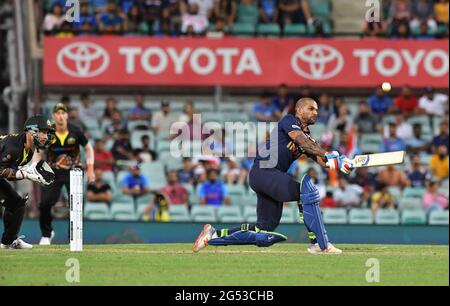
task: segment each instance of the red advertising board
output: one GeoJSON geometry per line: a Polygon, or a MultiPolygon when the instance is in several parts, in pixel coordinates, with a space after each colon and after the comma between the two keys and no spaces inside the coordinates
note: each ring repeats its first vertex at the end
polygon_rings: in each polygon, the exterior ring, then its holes
{"type": "Polygon", "coordinates": [[[218,39],[196,38],[105,37],[88,37],[66,38],[46,37],[44,41],[44,84],[49,85],[150,85],[209,86],[213,85],[234,86],[275,86],[283,82],[294,87],[300,84],[331,87],[371,87],[387,81],[394,85],[408,84],[415,87],[433,86],[438,87],[448,87],[449,65],[448,40],[392,40],[370,39],[282,39],[260,38],[251,39],[233,38],[218,39]]]}

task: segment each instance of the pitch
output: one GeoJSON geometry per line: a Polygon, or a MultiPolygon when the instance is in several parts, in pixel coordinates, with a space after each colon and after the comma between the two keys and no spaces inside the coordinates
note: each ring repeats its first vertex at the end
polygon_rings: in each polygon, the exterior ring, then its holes
{"type": "Polygon", "coordinates": [[[190,244],[156,244],[154,245],[86,245],[83,253],[70,253],[67,245],[57,245],[49,247],[36,247],[30,251],[0,250],[0,285],[183,285],[195,286],[244,285],[444,285],[449,286],[449,246],[397,245],[338,245],[344,250],[344,255],[307,255],[305,244],[281,244],[268,248],[246,247],[209,247],[197,254],[192,253],[190,244]],[[379,282],[367,282],[366,276],[373,265],[373,258],[379,262],[379,282]],[[74,276],[70,271],[77,260],[79,264],[79,282],[70,283],[66,279],[67,274],[74,276]]]}

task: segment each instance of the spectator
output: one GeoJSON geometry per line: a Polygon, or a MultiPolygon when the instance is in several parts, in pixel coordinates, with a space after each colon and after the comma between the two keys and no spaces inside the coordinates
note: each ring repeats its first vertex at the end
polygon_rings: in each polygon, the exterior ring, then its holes
{"type": "Polygon", "coordinates": [[[435,153],[437,152],[437,148],[442,145],[446,146],[447,147],[447,151],[449,151],[449,128],[448,119],[441,121],[439,128],[440,126],[439,134],[433,138],[432,143],[432,152],[435,153]]]}
{"type": "Polygon", "coordinates": [[[435,181],[431,181],[428,185],[422,199],[423,208],[428,215],[431,211],[436,210],[448,210],[449,204],[449,200],[447,196],[439,192],[438,187],[439,189],[439,184],[435,181]]]}
{"type": "Polygon", "coordinates": [[[197,3],[189,3],[187,7],[183,2],[180,2],[181,20],[181,32],[185,34],[189,33],[189,28],[192,32],[192,34],[199,35],[204,35],[208,27],[208,20],[207,16],[199,13],[199,7],[197,3]]]}
{"type": "Polygon", "coordinates": [[[413,125],[413,137],[407,140],[405,140],[405,142],[408,152],[413,153],[426,153],[430,151],[430,142],[422,138],[422,125],[419,123],[417,123],[413,125]]]}
{"type": "Polygon", "coordinates": [[[170,103],[166,100],[161,101],[161,111],[157,112],[154,116],[152,120],[152,129],[157,138],[162,139],[169,139],[170,133],[170,129],[173,123],[178,122],[178,116],[170,111],[170,103]]]}
{"type": "Polygon", "coordinates": [[[111,1],[109,0],[92,0],[91,2],[95,13],[102,13],[106,12],[108,8],[108,3],[111,1]]]}
{"type": "MultiPolygon", "coordinates": [[[[406,122],[404,116],[401,112],[397,112],[395,115],[396,131],[396,136],[401,139],[405,141],[414,137],[413,128],[410,123],[406,122]]],[[[389,129],[385,129],[385,134],[383,135],[387,136],[388,134],[389,129]]]]}
{"type": "Polygon", "coordinates": [[[54,32],[59,29],[64,22],[65,20],[65,15],[62,8],[60,4],[54,4],[52,7],[51,12],[46,14],[44,18],[44,21],[42,26],[44,32],[50,33],[54,32]]]}
{"type": "Polygon", "coordinates": [[[404,86],[401,91],[401,95],[396,98],[394,102],[394,106],[396,109],[400,111],[407,117],[415,114],[418,113],[418,101],[416,97],[412,94],[411,90],[408,86],[404,86]]]}
{"type": "Polygon", "coordinates": [[[224,173],[223,177],[225,177],[225,181],[227,185],[233,185],[235,184],[242,185],[245,183],[246,179],[246,173],[242,171],[239,165],[234,157],[230,156],[230,157],[226,158],[227,169],[224,173]]]}
{"type": "Polygon", "coordinates": [[[427,22],[425,21],[421,21],[418,27],[417,33],[416,35],[416,39],[425,40],[429,40],[434,38],[434,31],[432,31],[429,27],[427,22]]]}
{"type": "Polygon", "coordinates": [[[111,150],[112,153],[116,162],[119,161],[134,160],[134,156],[132,152],[132,148],[130,143],[128,131],[124,130],[120,130],[111,150]]]}
{"type": "Polygon", "coordinates": [[[79,31],[83,31],[84,34],[90,33],[94,32],[96,25],[96,20],[95,15],[90,13],[89,8],[89,2],[87,1],[82,1],[80,4],[80,11],[79,22],[74,21],[74,28],[79,31]],[[89,25],[89,31],[85,31],[85,25],[89,25]]]}
{"type": "MultiPolygon", "coordinates": [[[[167,208],[173,205],[187,205],[189,197],[189,194],[185,187],[178,182],[177,171],[169,171],[167,174],[167,184],[159,190],[157,194],[153,195],[150,199],[148,205],[145,207],[143,212],[144,216],[149,216],[155,205],[158,201],[157,196],[162,195],[167,203],[167,208]]],[[[144,217],[144,219],[149,219],[148,217],[144,217]]],[[[158,214],[161,215],[161,213],[158,214]]]]}
{"type": "Polygon", "coordinates": [[[272,104],[274,104],[280,113],[281,115],[279,116],[283,116],[289,113],[293,113],[294,109],[294,105],[295,103],[292,97],[288,95],[288,90],[287,85],[283,83],[279,85],[277,90],[277,94],[273,97],[272,104]]]}
{"type": "Polygon", "coordinates": [[[373,112],[377,115],[384,115],[389,113],[392,111],[393,103],[391,98],[385,93],[381,87],[380,85],[376,90],[375,94],[371,96],[368,98],[368,102],[373,112]]]}
{"type": "Polygon", "coordinates": [[[72,23],[65,20],[57,31],[57,33],[55,36],[55,37],[60,38],[70,38],[74,36],[74,32],[72,27],[72,23]]]}
{"type": "Polygon", "coordinates": [[[258,23],[259,17],[258,4],[257,6],[256,0],[241,0],[238,5],[237,10],[237,17],[236,22],[242,24],[250,24],[255,25],[258,23]]]}
{"type": "Polygon", "coordinates": [[[444,94],[436,93],[432,87],[427,87],[425,90],[425,94],[419,100],[419,107],[422,113],[427,114],[431,116],[444,116],[448,107],[448,96],[444,94]]]}
{"type": "Polygon", "coordinates": [[[254,162],[254,158],[256,157],[256,145],[254,144],[248,144],[248,153],[241,161],[241,167],[242,171],[246,173],[246,177],[247,176],[253,166],[254,162]]]}
{"type": "Polygon", "coordinates": [[[278,121],[280,118],[280,114],[278,110],[275,105],[271,102],[271,95],[267,93],[263,93],[260,98],[260,101],[256,103],[253,110],[256,120],[262,122],[271,122],[278,121]]]}
{"type": "Polygon", "coordinates": [[[389,126],[388,133],[389,131],[389,136],[384,138],[380,149],[381,152],[388,152],[406,150],[406,146],[403,140],[402,139],[397,137],[397,127],[395,123],[390,123],[389,126]]]}
{"type": "Polygon", "coordinates": [[[428,171],[426,166],[422,165],[421,166],[420,157],[418,154],[414,154],[410,156],[411,164],[406,171],[406,174],[408,178],[411,183],[411,187],[425,187],[427,182],[429,181],[431,177],[428,171]]]}
{"type": "Polygon", "coordinates": [[[268,24],[273,23],[277,23],[278,21],[278,14],[279,16],[278,7],[278,0],[259,0],[258,2],[260,19],[260,23],[264,23],[268,24]]]}
{"type": "Polygon", "coordinates": [[[133,196],[135,198],[142,196],[150,192],[149,187],[150,182],[145,176],[141,174],[140,166],[137,164],[129,168],[129,172],[123,179],[121,183],[122,187],[122,193],[133,196]]]}
{"type": "Polygon", "coordinates": [[[180,183],[187,184],[193,184],[194,180],[194,170],[193,172],[194,166],[189,157],[184,157],[182,163],[182,169],[178,170],[178,179],[180,183]]]}
{"type": "Polygon", "coordinates": [[[318,101],[318,96],[314,93],[312,91],[310,86],[308,85],[304,85],[306,86],[301,87],[300,92],[300,97],[309,97],[316,101],[318,101]]]}
{"type": "Polygon", "coordinates": [[[145,14],[142,7],[137,4],[133,4],[129,9],[127,13],[127,19],[125,24],[126,28],[126,32],[130,34],[145,34],[149,33],[149,30],[148,25],[145,19],[145,14]]]}
{"type": "Polygon", "coordinates": [[[370,21],[370,22],[365,19],[364,20],[363,27],[362,32],[363,32],[365,36],[374,37],[384,37],[386,34],[387,26],[385,21],[381,21],[381,20],[378,22],[374,21],[370,21]]]}
{"type": "Polygon", "coordinates": [[[98,119],[96,110],[90,102],[89,96],[86,92],[80,95],[81,104],[78,111],[78,112],[80,120],[84,122],[86,125],[86,122],[94,123],[98,123],[98,119]]]}
{"type": "Polygon", "coordinates": [[[377,191],[372,195],[371,202],[371,210],[373,215],[375,215],[377,210],[380,209],[393,209],[395,208],[395,204],[393,196],[390,193],[388,189],[388,185],[387,185],[383,183],[379,183],[377,187],[377,191]]]}
{"type": "Polygon", "coordinates": [[[437,148],[437,152],[431,156],[430,165],[430,169],[431,175],[439,181],[441,182],[449,177],[449,157],[447,148],[445,145],[441,145],[437,148]]]}
{"type": "Polygon", "coordinates": [[[360,186],[353,184],[349,184],[347,177],[340,176],[338,182],[338,186],[334,192],[334,198],[336,201],[337,207],[350,208],[357,208],[361,207],[363,190],[360,186]]]}
{"type": "Polygon", "coordinates": [[[108,97],[106,100],[106,106],[104,111],[103,118],[104,119],[112,121],[113,119],[113,115],[115,112],[119,112],[120,113],[117,107],[117,102],[114,97],[108,97]]]}
{"type": "Polygon", "coordinates": [[[338,113],[336,114],[332,114],[329,120],[327,128],[330,131],[345,133],[349,132],[353,124],[353,119],[351,115],[348,111],[348,108],[346,104],[341,104],[338,109],[338,113]]]}
{"type": "Polygon", "coordinates": [[[95,169],[99,169],[103,171],[111,171],[115,170],[113,168],[115,164],[113,154],[105,149],[105,144],[103,140],[99,139],[95,141],[94,151],[95,159],[95,169]]]}
{"type": "Polygon", "coordinates": [[[207,37],[208,35],[208,37],[223,38],[227,31],[225,20],[225,19],[221,17],[217,17],[216,19],[215,17],[215,23],[213,28],[208,29],[207,37]]]}
{"type": "Polygon", "coordinates": [[[228,205],[230,204],[230,200],[228,196],[228,192],[226,187],[224,183],[218,180],[218,170],[214,169],[209,169],[207,172],[207,181],[200,185],[198,191],[199,200],[201,205],[206,205],[219,206],[224,204],[228,205]]]}
{"type": "Polygon", "coordinates": [[[327,208],[337,208],[337,204],[333,197],[333,192],[331,191],[326,191],[325,197],[323,198],[322,198],[320,206],[322,209],[327,208]]]}
{"type": "Polygon", "coordinates": [[[97,167],[95,170],[95,182],[92,184],[88,184],[87,191],[87,201],[92,202],[99,202],[106,203],[110,205],[112,198],[112,191],[111,186],[103,181],[103,171],[97,167]]]}
{"type": "Polygon", "coordinates": [[[184,0],[164,0],[164,5],[162,15],[162,23],[168,23],[170,26],[171,31],[175,33],[180,33],[181,29],[181,15],[180,2],[184,2],[184,0]]]}
{"type": "Polygon", "coordinates": [[[321,122],[319,123],[327,124],[330,118],[333,113],[333,108],[329,97],[326,93],[322,93],[319,97],[318,104],[319,110],[319,114],[316,122],[321,122]]]}
{"type": "Polygon", "coordinates": [[[145,105],[145,96],[142,94],[137,94],[135,97],[135,106],[130,110],[128,115],[128,119],[131,120],[149,121],[151,118],[151,113],[150,109],[146,108],[145,105]]]}
{"type": "Polygon", "coordinates": [[[188,3],[191,4],[196,4],[198,7],[198,11],[199,15],[201,15],[207,18],[207,19],[211,19],[212,16],[214,12],[214,0],[188,0],[188,3]]]}
{"type": "Polygon", "coordinates": [[[60,102],[64,104],[68,110],[71,106],[70,107],[71,100],[70,96],[65,95],[60,98],[60,102]]]}
{"type": "Polygon", "coordinates": [[[278,0],[279,20],[282,25],[288,24],[303,24],[312,23],[312,18],[307,0],[278,0]]]}
{"type": "Polygon", "coordinates": [[[151,150],[150,147],[150,139],[148,135],[142,135],[141,139],[142,147],[134,150],[134,154],[138,160],[140,162],[138,163],[150,162],[154,161],[156,159],[156,155],[155,151],[151,150]]]}
{"type": "Polygon", "coordinates": [[[397,169],[393,166],[387,166],[386,168],[381,170],[378,174],[378,182],[386,185],[389,187],[393,186],[402,189],[402,190],[410,185],[410,183],[405,173],[404,172],[397,169]]]}
{"type": "Polygon", "coordinates": [[[225,25],[228,29],[232,29],[234,24],[234,21],[236,17],[237,13],[237,5],[235,1],[233,0],[217,0],[214,6],[214,14],[216,22],[216,24],[218,20],[223,20],[225,25]]]}
{"type": "Polygon", "coordinates": [[[88,133],[87,127],[86,126],[80,119],[78,109],[75,107],[70,107],[68,111],[68,117],[70,124],[74,125],[75,126],[83,132],[84,135],[85,133],[86,138],[89,138],[88,133]]]}
{"type": "Polygon", "coordinates": [[[121,15],[117,6],[115,0],[109,0],[107,4],[106,12],[102,13],[99,17],[99,21],[98,23],[99,27],[99,31],[104,34],[121,34],[124,29],[124,19],[121,15]]]}
{"type": "Polygon", "coordinates": [[[369,168],[363,167],[361,168],[357,168],[354,176],[350,178],[349,183],[354,184],[361,186],[363,189],[362,199],[364,203],[369,201],[375,185],[376,185],[376,181],[375,174],[370,172],[369,173],[369,168]]]}
{"type": "Polygon", "coordinates": [[[449,1],[447,0],[437,0],[434,5],[434,12],[436,20],[440,25],[444,25],[448,27],[449,23],[449,1]]]}
{"type": "Polygon", "coordinates": [[[437,25],[436,24],[433,18],[434,16],[433,7],[429,0],[417,0],[412,2],[412,16],[410,24],[411,28],[413,28],[423,21],[434,21],[434,25],[437,25]]]}
{"type": "Polygon", "coordinates": [[[122,116],[120,111],[117,110],[113,112],[111,124],[106,127],[105,129],[105,133],[106,139],[111,139],[111,138],[115,140],[118,139],[118,133],[122,131],[126,131],[127,133],[127,128],[126,124],[122,121],[122,116]]]}
{"type": "Polygon", "coordinates": [[[145,16],[145,20],[147,24],[147,27],[150,33],[155,34],[155,31],[159,25],[160,20],[162,16],[163,8],[163,1],[161,0],[146,0],[142,2],[142,8],[145,16]]]}
{"type": "Polygon", "coordinates": [[[120,8],[124,13],[128,13],[131,10],[133,5],[136,1],[134,0],[118,0],[120,8]]]}
{"type": "Polygon", "coordinates": [[[370,108],[368,104],[364,100],[359,102],[358,114],[356,116],[354,120],[355,125],[357,129],[358,133],[362,134],[363,133],[374,133],[380,130],[380,127],[377,119],[375,115],[373,115],[370,108]]]}

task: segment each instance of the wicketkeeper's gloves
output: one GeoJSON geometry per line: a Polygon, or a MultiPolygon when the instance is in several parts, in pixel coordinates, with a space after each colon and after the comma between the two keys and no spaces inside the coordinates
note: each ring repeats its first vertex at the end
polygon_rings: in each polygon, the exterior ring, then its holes
{"type": "Polygon", "coordinates": [[[43,186],[47,186],[53,183],[55,179],[55,174],[49,166],[45,161],[40,161],[38,162],[30,163],[22,167],[20,167],[16,175],[17,179],[28,179],[34,182],[36,182],[43,186]]]}

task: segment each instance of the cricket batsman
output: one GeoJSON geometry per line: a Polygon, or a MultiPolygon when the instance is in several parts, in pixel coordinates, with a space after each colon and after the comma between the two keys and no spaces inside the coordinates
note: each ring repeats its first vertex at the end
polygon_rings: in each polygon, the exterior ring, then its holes
{"type": "Polygon", "coordinates": [[[41,160],[41,154],[40,150],[45,149],[51,141],[54,130],[49,120],[45,117],[41,115],[36,115],[27,120],[24,127],[24,132],[17,134],[11,134],[4,136],[0,136],[0,206],[6,207],[3,215],[4,231],[1,240],[0,248],[5,249],[31,249],[32,245],[25,242],[18,236],[24,216],[28,195],[21,197],[7,181],[16,181],[26,179],[40,184],[46,186],[50,185],[54,180],[54,174],[47,164],[41,160]]]}
{"type": "Polygon", "coordinates": [[[46,186],[42,187],[41,196],[41,201],[39,206],[40,214],[40,226],[42,237],[40,241],[40,245],[50,245],[55,234],[52,227],[52,217],[51,210],[59,198],[62,186],[64,186],[70,195],[70,170],[76,168],[82,168],[80,153],[80,146],[84,147],[86,155],[86,166],[88,183],[92,183],[95,181],[94,166],[94,152],[92,147],[80,129],[69,123],[68,118],[67,107],[62,103],[57,103],[53,109],[52,116],[55,123],[55,137],[47,150],[47,160],[55,175],[55,182],[50,186],[46,186]]]}
{"type": "Polygon", "coordinates": [[[318,105],[312,98],[302,98],[295,104],[295,115],[285,115],[278,124],[278,128],[273,129],[269,138],[259,149],[253,166],[249,174],[249,185],[257,193],[257,224],[244,224],[240,227],[217,230],[209,224],[205,225],[202,231],[195,242],[193,249],[195,253],[209,245],[254,245],[266,247],[278,242],[285,241],[287,237],[274,231],[279,224],[282,214],[283,202],[298,201],[300,216],[308,230],[311,243],[306,251],[312,254],[341,254],[341,250],[333,246],[328,240],[319,205],[320,199],[318,190],[308,175],[304,175],[298,183],[286,173],[293,162],[303,153],[323,167],[337,169],[346,174],[350,174],[352,167],[351,161],[346,156],[340,156],[337,151],[327,152],[311,137],[309,127],[315,123],[318,115],[318,105]],[[264,147],[268,149],[269,154],[262,154],[264,147]],[[278,139],[277,145],[271,145],[274,139],[278,139]]]}

